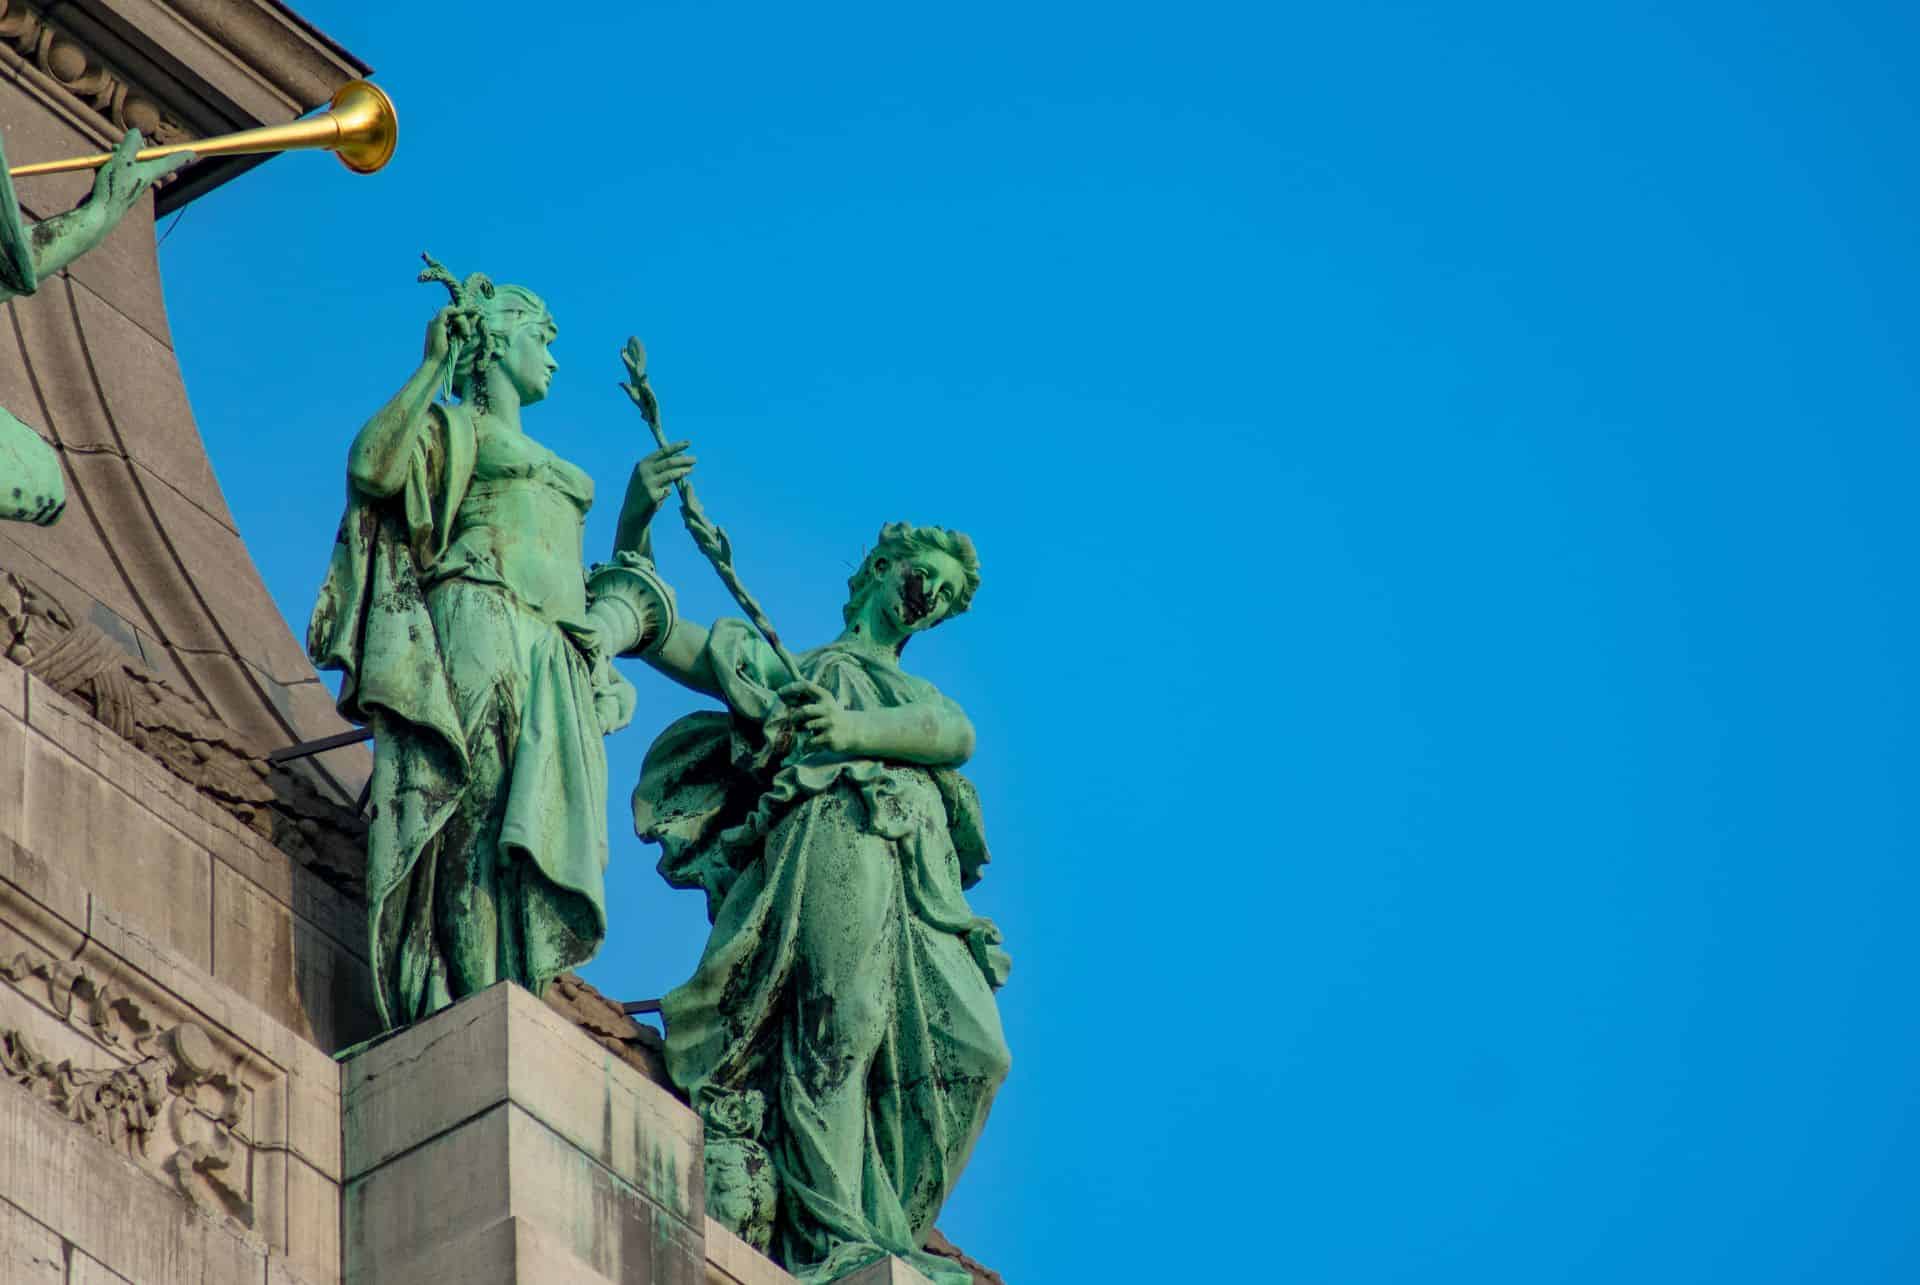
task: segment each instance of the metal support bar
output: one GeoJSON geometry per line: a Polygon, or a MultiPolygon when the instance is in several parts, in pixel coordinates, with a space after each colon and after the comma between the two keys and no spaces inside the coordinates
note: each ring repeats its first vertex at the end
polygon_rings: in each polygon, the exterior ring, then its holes
{"type": "Polygon", "coordinates": [[[315,740],[299,743],[270,752],[266,757],[269,763],[280,763],[295,760],[345,746],[371,740],[374,734],[370,728],[359,728],[315,740]]]}

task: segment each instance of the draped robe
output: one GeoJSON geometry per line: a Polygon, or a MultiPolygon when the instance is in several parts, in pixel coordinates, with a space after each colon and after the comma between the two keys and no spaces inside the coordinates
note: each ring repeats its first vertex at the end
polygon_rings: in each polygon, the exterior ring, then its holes
{"type": "Polygon", "coordinates": [[[371,957],[379,1012],[388,1027],[408,1024],[495,980],[512,979],[538,992],[558,973],[591,958],[605,936],[606,764],[602,738],[632,717],[634,689],[607,664],[590,627],[578,545],[592,484],[579,470],[519,433],[480,435],[464,407],[435,405],[416,440],[400,494],[379,500],[352,491],[309,629],[308,650],[317,666],[345,671],[338,706],[343,717],[372,726],[375,738],[367,869],[371,957]]]}
{"type": "MultiPolygon", "coordinates": [[[[670,884],[706,890],[714,928],[694,976],[663,1000],[668,1070],[705,1116],[711,1170],[714,1139],[745,1135],[766,1147],[778,1179],[775,1254],[804,1283],[833,1281],[884,1254],[899,1254],[942,1285],[968,1285],[969,1277],[921,1248],[976,1141],[1010,1061],[992,992],[1005,979],[1008,961],[993,923],[973,914],[964,896],[987,860],[976,794],[959,772],[823,752],[790,756],[778,688],[787,678],[772,650],[742,621],[722,620],[710,632],[706,651],[731,712],[695,714],[673,725],[653,744],[633,798],[637,832],[663,845],[660,871],[670,884]]],[[[833,644],[800,657],[801,670],[849,710],[865,710],[944,700],[933,686],[864,651],[833,644]]]]}

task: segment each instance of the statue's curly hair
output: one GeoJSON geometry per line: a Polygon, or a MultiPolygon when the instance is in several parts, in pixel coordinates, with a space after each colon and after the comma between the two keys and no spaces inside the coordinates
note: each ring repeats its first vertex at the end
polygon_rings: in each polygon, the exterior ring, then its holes
{"type": "Polygon", "coordinates": [[[964,579],[956,589],[953,603],[945,618],[949,619],[967,611],[981,582],[980,562],[972,539],[964,533],[937,526],[917,526],[903,521],[882,526],[874,545],[848,582],[848,600],[843,610],[843,619],[849,623],[866,591],[879,573],[879,562],[907,555],[919,550],[934,550],[950,556],[963,569],[964,579]]]}

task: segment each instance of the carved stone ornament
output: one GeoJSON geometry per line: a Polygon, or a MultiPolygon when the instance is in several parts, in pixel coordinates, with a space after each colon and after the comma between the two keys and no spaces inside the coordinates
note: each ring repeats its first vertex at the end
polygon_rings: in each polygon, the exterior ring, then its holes
{"type": "Polygon", "coordinates": [[[25,1029],[0,1024],[0,1077],[10,1080],[137,1163],[169,1178],[181,1194],[206,1212],[224,1214],[251,1228],[255,1214],[248,1193],[251,1149],[241,1127],[245,1090],[219,1063],[219,1054],[205,1030],[188,1021],[158,1033],[135,1000],[113,996],[110,986],[81,964],[24,951],[0,963],[0,976],[25,990],[36,979],[45,982],[47,1007],[71,1026],[78,1015],[96,1044],[131,1062],[116,1066],[77,1067],[71,1058],[54,1060],[25,1029]]]}
{"type": "Polygon", "coordinates": [[[0,0],[0,40],[104,118],[118,132],[137,127],[151,144],[171,144],[189,139],[188,129],[147,94],[129,84],[124,75],[106,66],[99,57],[68,33],[50,23],[43,14],[17,0],[0,0]]]}

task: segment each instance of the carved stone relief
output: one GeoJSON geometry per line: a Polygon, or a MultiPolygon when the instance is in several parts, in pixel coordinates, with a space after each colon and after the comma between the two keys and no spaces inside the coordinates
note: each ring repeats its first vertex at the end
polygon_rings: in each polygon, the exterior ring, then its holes
{"type": "Polygon", "coordinates": [[[92,1059],[100,1065],[80,1065],[71,1051],[52,1048],[48,1036],[0,1017],[0,1074],[143,1167],[162,1176],[205,1212],[227,1215],[250,1228],[255,1224],[251,1187],[252,1143],[244,1131],[252,1090],[240,1080],[240,1069],[199,1025],[185,1020],[159,1030],[138,1001],[115,994],[112,985],[79,962],[50,958],[31,947],[0,963],[0,977],[12,983],[19,995],[43,1006],[70,1031],[81,1032],[108,1057],[92,1059]]]}

